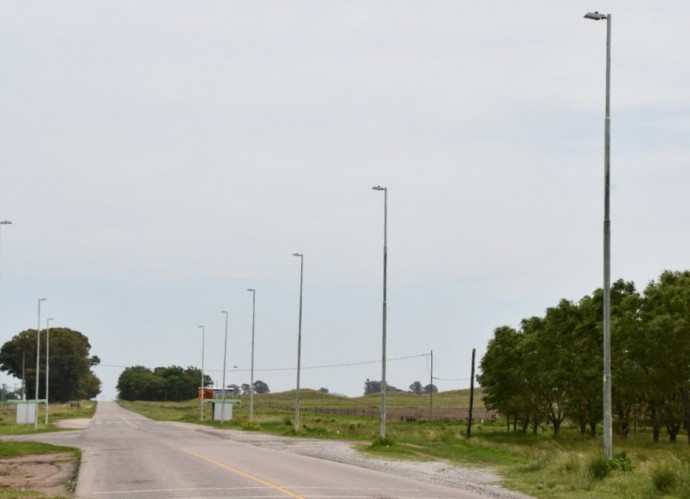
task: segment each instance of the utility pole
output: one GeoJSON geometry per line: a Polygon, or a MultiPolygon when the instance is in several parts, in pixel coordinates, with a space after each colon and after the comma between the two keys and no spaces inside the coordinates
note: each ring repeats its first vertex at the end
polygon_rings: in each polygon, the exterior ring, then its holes
{"type": "Polygon", "coordinates": [[[433,376],[433,349],[430,352],[430,388],[429,411],[429,421],[433,420],[433,387],[434,389],[433,381],[434,377],[433,376]]]}
{"type": "Polygon", "coordinates": [[[467,432],[467,438],[469,439],[471,436],[471,430],[473,414],[474,385],[475,371],[475,357],[476,349],[473,348],[472,353],[471,369],[470,390],[470,402],[468,423],[467,432]]]}

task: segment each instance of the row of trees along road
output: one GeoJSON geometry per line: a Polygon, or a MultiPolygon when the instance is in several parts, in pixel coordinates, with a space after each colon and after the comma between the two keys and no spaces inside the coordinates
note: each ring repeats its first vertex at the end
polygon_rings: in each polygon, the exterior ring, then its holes
{"type": "MultiPolygon", "coordinates": [[[[564,299],[554,307],[547,309],[544,316],[524,319],[519,329],[504,326],[496,329],[481,363],[481,373],[477,378],[482,387],[485,406],[505,414],[514,430],[535,431],[544,423],[551,424],[556,435],[565,419],[578,424],[582,433],[596,434],[596,424],[602,421],[602,337],[603,295],[600,289],[576,303],[564,299]]],[[[634,426],[645,426],[652,429],[653,441],[658,441],[661,430],[665,428],[671,441],[675,441],[682,428],[687,430],[690,444],[690,271],[678,272],[666,271],[655,281],[650,282],[642,294],[637,292],[633,283],[620,280],[614,283],[611,290],[611,318],[612,397],[614,428],[625,438],[634,426]]]]}
{"type": "MultiPolygon", "coordinates": [[[[180,401],[192,399],[198,397],[198,389],[201,378],[201,370],[195,367],[189,367],[185,369],[179,366],[159,367],[152,369],[142,366],[127,367],[118,378],[117,390],[119,399],[133,401],[137,400],[150,401],[180,401]]],[[[232,384],[226,387],[228,395],[232,394],[249,393],[249,384],[244,384],[240,386],[232,384]]],[[[255,380],[254,385],[254,393],[270,393],[268,385],[260,380],[255,380]]],[[[213,386],[213,379],[208,375],[204,373],[204,387],[213,386]]]]}
{"type": "MultiPolygon", "coordinates": [[[[100,363],[100,359],[90,354],[91,347],[87,337],[83,334],[68,328],[50,328],[49,393],[50,402],[65,402],[71,400],[95,398],[100,392],[101,382],[91,369],[100,363]]],[[[30,329],[18,334],[0,348],[0,369],[19,379],[23,378],[27,399],[35,399],[36,365],[36,330],[30,329]]],[[[46,330],[41,330],[40,361],[40,384],[38,398],[45,399],[46,330]]]]}

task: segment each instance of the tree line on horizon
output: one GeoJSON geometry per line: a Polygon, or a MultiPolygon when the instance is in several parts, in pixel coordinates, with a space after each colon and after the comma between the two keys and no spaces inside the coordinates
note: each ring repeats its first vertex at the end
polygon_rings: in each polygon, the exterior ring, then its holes
{"type": "MultiPolygon", "coordinates": [[[[201,370],[195,367],[183,368],[179,366],[157,367],[152,369],[142,366],[134,366],[124,369],[118,379],[117,387],[119,399],[131,401],[178,401],[190,400],[198,397],[199,387],[201,380],[201,370]]],[[[249,394],[249,384],[236,385],[232,384],[226,387],[227,395],[249,394]]],[[[260,380],[254,380],[254,393],[269,393],[270,389],[266,383],[260,380]]],[[[209,387],[215,385],[209,374],[204,374],[204,387],[209,387]]]]}
{"type": "MultiPolygon", "coordinates": [[[[603,419],[603,353],[603,291],[598,289],[577,302],[562,299],[556,306],[548,308],[544,316],[523,319],[518,329],[507,326],[497,327],[480,364],[481,372],[476,378],[482,388],[484,405],[505,415],[513,430],[536,432],[541,425],[549,424],[557,435],[564,421],[571,421],[578,425],[582,434],[596,435],[597,426],[603,419]]],[[[690,443],[690,271],[665,271],[639,294],[633,282],[617,281],[611,287],[612,414],[615,430],[625,438],[634,427],[643,426],[651,428],[653,441],[659,441],[661,429],[666,429],[672,442],[684,427],[690,443]]]]}

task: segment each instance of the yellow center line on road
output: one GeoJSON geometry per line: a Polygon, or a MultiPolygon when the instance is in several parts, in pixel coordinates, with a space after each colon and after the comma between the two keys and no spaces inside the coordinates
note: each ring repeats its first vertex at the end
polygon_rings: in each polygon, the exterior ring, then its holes
{"type": "Polygon", "coordinates": [[[219,467],[227,470],[261,484],[280,492],[289,497],[292,497],[296,499],[304,499],[303,497],[284,488],[270,482],[266,481],[247,473],[229,466],[213,459],[186,449],[182,449],[186,452],[198,458],[213,464],[219,467]]]}

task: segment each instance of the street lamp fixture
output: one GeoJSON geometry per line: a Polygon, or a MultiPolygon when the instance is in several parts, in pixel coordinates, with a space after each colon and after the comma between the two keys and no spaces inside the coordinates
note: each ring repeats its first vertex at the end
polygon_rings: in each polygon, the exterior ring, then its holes
{"type": "Polygon", "coordinates": [[[606,76],[605,99],[605,124],[604,151],[605,187],[603,234],[604,241],[603,298],[603,419],[604,449],[605,457],[610,460],[613,456],[612,433],[612,406],[611,349],[610,345],[611,339],[611,311],[610,288],[610,266],[611,260],[610,237],[611,228],[610,213],[610,95],[611,49],[611,14],[602,14],[595,12],[585,14],[584,18],[597,21],[602,20],[607,20],[606,49],[606,76]]]}
{"type": "Polygon", "coordinates": [[[252,325],[251,348],[251,359],[250,392],[249,422],[252,423],[253,421],[254,409],[254,363],[255,341],[255,297],[256,293],[255,289],[249,288],[248,287],[247,291],[252,293],[252,325]]]}
{"type": "Polygon", "coordinates": [[[608,16],[595,11],[596,12],[589,12],[584,15],[585,20],[586,19],[595,20],[603,20],[607,19],[608,16]]]}
{"type": "Polygon", "coordinates": [[[382,439],[386,439],[386,398],[387,394],[386,373],[386,344],[387,302],[387,187],[377,186],[373,186],[373,190],[384,192],[384,235],[383,258],[383,291],[382,314],[382,372],[381,387],[380,434],[382,439]]]}
{"type": "Polygon", "coordinates": [[[40,366],[40,342],[41,306],[41,302],[46,301],[45,297],[38,300],[38,315],[37,338],[36,368],[35,393],[34,399],[35,403],[35,415],[34,428],[36,429],[38,426],[38,400],[39,388],[40,366]]]}
{"type": "Polygon", "coordinates": [[[302,313],[303,291],[303,279],[304,255],[299,253],[293,253],[293,257],[300,257],[300,286],[299,309],[298,336],[297,367],[296,394],[295,407],[295,419],[294,428],[295,432],[299,432],[301,428],[300,419],[300,384],[301,362],[301,347],[302,313]]]}

